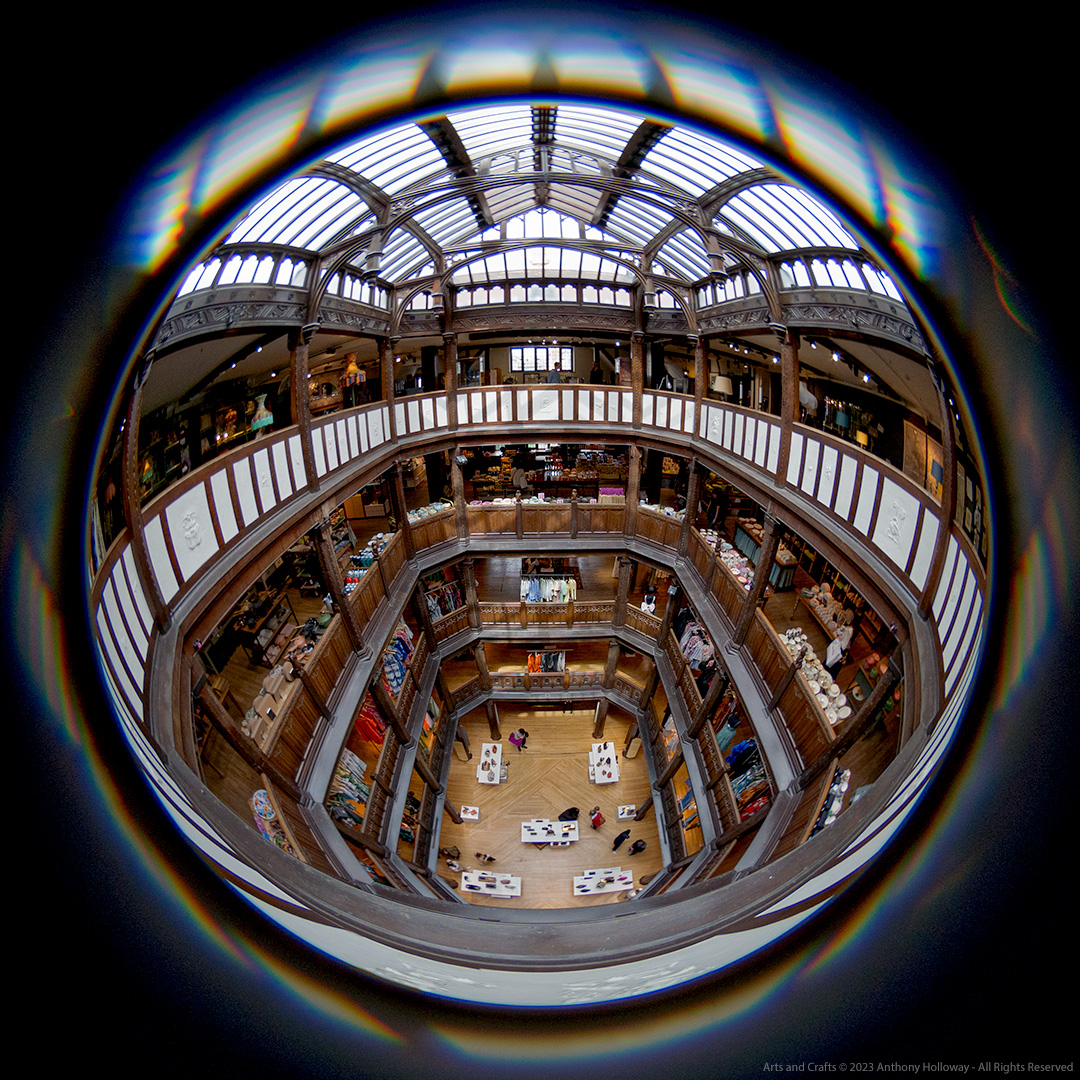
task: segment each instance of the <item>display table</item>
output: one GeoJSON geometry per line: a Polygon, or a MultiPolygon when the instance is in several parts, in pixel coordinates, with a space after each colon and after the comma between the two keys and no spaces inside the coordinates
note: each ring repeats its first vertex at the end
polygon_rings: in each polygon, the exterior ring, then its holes
{"type": "Polygon", "coordinates": [[[617,782],[620,778],[618,754],[612,742],[604,742],[593,744],[589,754],[589,776],[591,781],[598,784],[605,784],[617,782]]]}
{"type": "Polygon", "coordinates": [[[467,871],[462,873],[461,883],[463,891],[482,893],[486,895],[501,897],[509,897],[520,896],[522,892],[522,886],[520,877],[486,871],[467,871]]]}
{"type": "Polygon", "coordinates": [[[633,873],[622,871],[621,867],[614,868],[587,870],[581,875],[573,877],[573,895],[578,896],[617,892],[633,888],[633,873]]]}
{"type": "Polygon", "coordinates": [[[637,808],[635,804],[627,804],[618,806],[617,817],[618,820],[631,820],[635,818],[637,808]]]}
{"type": "Polygon", "coordinates": [[[577,821],[568,821],[541,819],[534,819],[521,823],[521,839],[522,843],[541,844],[557,844],[574,842],[580,839],[579,826],[577,821]]]}
{"type": "MultiPolygon", "coordinates": [[[[769,582],[777,591],[792,588],[797,561],[796,555],[781,543],[778,547],[773,566],[770,571],[769,582]]],[[[761,526],[741,518],[735,530],[734,546],[756,566],[758,553],[763,539],[763,531],[761,526]]]]}
{"type": "Polygon", "coordinates": [[[477,781],[486,784],[497,784],[501,783],[502,752],[500,743],[483,743],[479,763],[477,767],[477,781]]]}
{"type": "Polygon", "coordinates": [[[463,804],[458,808],[463,821],[480,821],[480,807],[463,804]]]}

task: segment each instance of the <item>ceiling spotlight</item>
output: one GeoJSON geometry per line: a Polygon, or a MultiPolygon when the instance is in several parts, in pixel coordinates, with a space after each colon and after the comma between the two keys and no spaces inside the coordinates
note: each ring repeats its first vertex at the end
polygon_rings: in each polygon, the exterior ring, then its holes
{"type": "Polygon", "coordinates": [[[832,355],[832,358],[834,362],[838,362],[840,358],[838,352],[834,351],[832,355]]]}

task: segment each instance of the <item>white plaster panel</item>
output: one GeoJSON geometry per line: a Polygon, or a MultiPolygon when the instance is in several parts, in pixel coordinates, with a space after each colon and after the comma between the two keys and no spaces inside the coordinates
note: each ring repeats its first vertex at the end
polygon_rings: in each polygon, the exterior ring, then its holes
{"type": "Polygon", "coordinates": [[[335,428],[333,424],[326,424],[323,428],[323,433],[325,445],[327,469],[331,473],[338,468],[339,462],[335,428]]]}
{"type": "Polygon", "coordinates": [[[142,673],[145,667],[144,663],[145,653],[139,656],[120,610],[111,578],[106,583],[102,593],[102,598],[107,614],[108,620],[113,629],[116,641],[126,661],[130,672],[142,673]]]}
{"type": "Polygon", "coordinates": [[[289,497],[292,493],[292,487],[285,444],[282,440],[273,444],[271,452],[279,494],[283,500],[289,497]]]}
{"type": "Polygon", "coordinates": [[[369,450],[369,437],[368,432],[369,424],[369,420],[367,416],[361,416],[358,423],[359,431],[359,440],[360,452],[363,454],[369,450]]]}
{"type": "Polygon", "coordinates": [[[315,463],[316,473],[318,477],[323,476],[327,471],[322,427],[314,429],[311,433],[311,437],[313,457],[315,463]]]}
{"type": "Polygon", "coordinates": [[[259,512],[251,476],[251,468],[248,459],[241,459],[235,463],[233,468],[234,478],[243,525],[247,527],[257,520],[259,512]]]}
{"type": "Polygon", "coordinates": [[[966,560],[961,552],[958,558],[952,586],[949,591],[939,624],[939,636],[943,649],[951,631],[958,601],[966,585],[966,581],[971,572],[966,560]]]}
{"type": "Polygon", "coordinates": [[[288,449],[294,476],[298,490],[307,486],[308,480],[303,458],[301,439],[299,435],[291,435],[288,440],[288,449]]]}
{"type": "Polygon", "coordinates": [[[226,470],[220,470],[211,476],[210,482],[215,512],[224,543],[228,543],[239,531],[232,502],[226,470]]]}
{"type": "Polygon", "coordinates": [[[976,594],[973,612],[963,639],[957,652],[957,656],[961,658],[967,657],[967,663],[954,665],[948,670],[945,680],[945,692],[947,697],[951,692],[957,678],[966,669],[970,672],[976,659],[978,650],[972,650],[970,656],[968,651],[972,636],[981,629],[982,619],[982,595],[976,594]]]}
{"type": "Polygon", "coordinates": [[[759,420],[757,427],[757,440],[754,455],[754,463],[763,469],[765,466],[769,440],[770,436],[770,425],[763,420],[759,420]]]}
{"type": "Polygon", "coordinates": [[[603,395],[592,395],[589,390],[577,390],[577,414],[579,419],[588,420],[598,416],[603,417],[603,395]]]}
{"type": "Polygon", "coordinates": [[[921,591],[924,587],[930,567],[939,529],[939,523],[936,516],[924,508],[922,524],[918,545],[912,567],[910,577],[914,586],[921,591]]]}
{"type": "Polygon", "coordinates": [[[835,447],[825,445],[822,450],[821,463],[821,474],[817,498],[819,502],[826,506],[831,505],[836,483],[837,465],[839,454],[835,447]]]}
{"type": "MultiPolygon", "coordinates": [[[[408,431],[412,433],[421,431],[420,418],[419,401],[410,399],[407,403],[408,425],[408,431]]],[[[479,395],[474,395],[474,403],[476,408],[482,411],[482,400],[479,395]]]]}
{"type": "Polygon", "coordinates": [[[344,419],[335,421],[335,428],[336,444],[338,449],[339,461],[342,465],[348,462],[350,456],[349,452],[347,428],[344,419]]]}
{"type": "Polygon", "coordinates": [[[813,495],[818,472],[821,444],[815,439],[808,438],[802,476],[801,487],[806,494],[813,495]]]}
{"type": "Polygon", "coordinates": [[[406,432],[406,416],[404,404],[395,400],[395,422],[399,435],[406,432]]]}
{"type": "Polygon", "coordinates": [[[858,472],[858,460],[852,456],[844,454],[841,462],[839,479],[834,508],[835,512],[842,518],[846,520],[849,518],[854,491],[855,480],[858,472]]]}
{"type": "Polygon", "coordinates": [[[874,469],[864,465],[862,472],[862,478],[857,509],[853,523],[856,529],[866,535],[868,534],[876,499],[879,473],[874,469]]]}
{"type": "Polygon", "coordinates": [[[910,554],[921,507],[919,500],[911,493],[886,477],[882,483],[882,496],[872,542],[892,560],[902,572],[905,568],[910,554]]]}
{"type": "Polygon", "coordinates": [[[976,579],[969,567],[965,577],[964,588],[953,621],[949,628],[947,639],[943,644],[942,651],[942,665],[946,672],[950,669],[960,643],[965,634],[966,626],[976,594],[976,579]]]}
{"type": "Polygon", "coordinates": [[[535,421],[558,420],[558,394],[556,390],[536,390],[533,396],[533,414],[532,419],[535,421]]]}
{"type": "Polygon", "coordinates": [[[655,425],[658,427],[667,427],[668,423],[668,407],[669,399],[658,395],[655,398],[655,425]]]}
{"type": "Polygon", "coordinates": [[[709,441],[719,446],[722,442],[724,432],[723,411],[711,405],[708,409],[708,416],[704,422],[707,424],[707,430],[703,433],[709,441]]]}
{"type": "Polygon", "coordinates": [[[168,554],[164,537],[163,525],[161,515],[156,515],[145,524],[144,533],[152,568],[162,596],[166,603],[175,596],[179,587],[168,554]]]}
{"type": "Polygon", "coordinates": [[[389,419],[389,407],[384,405],[381,409],[368,414],[368,430],[371,447],[374,448],[388,439],[389,419]]]}
{"type": "Polygon", "coordinates": [[[684,406],[684,419],[682,428],[685,433],[692,435],[694,431],[696,402],[686,402],[684,406]]]}
{"type": "MultiPolygon", "coordinates": [[[[495,390],[485,391],[485,408],[487,417],[489,421],[493,421],[497,419],[498,415],[498,394],[495,390]]],[[[430,411],[431,402],[429,398],[425,403],[430,411]]],[[[425,426],[432,426],[430,422],[425,417],[425,426]]]]}
{"type": "Polygon", "coordinates": [[[794,485],[798,483],[804,437],[800,432],[792,432],[790,444],[786,479],[788,483],[794,485]]]}
{"type": "Polygon", "coordinates": [[[571,389],[565,389],[561,391],[563,417],[572,418],[574,414],[574,404],[575,392],[571,389]]]}
{"type": "Polygon", "coordinates": [[[953,574],[955,561],[959,550],[959,546],[954,536],[950,535],[945,561],[933,604],[933,612],[935,620],[940,625],[942,611],[948,595],[950,581],[953,574]]]}
{"type": "Polygon", "coordinates": [[[633,397],[632,392],[624,392],[621,394],[622,404],[622,420],[626,423],[631,423],[633,416],[633,397]]]}
{"type": "Polygon", "coordinates": [[[259,449],[252,456],[256,487],[260,504],[264,513],[268,511],[276,505],[276,499],[273,484],[269,454],[266,449],[259,449]]]}
{"type": "Polygon", "coordinates": [[[153,624],[151,614],[139,579],[136,570],[133,555],[129,546],[124,549],[122,559],[126,573],[126,577],[132,596],[140,617],[144,631],[149,631],[153,624]]]}
{"type": "MultiPolygon", "coordinates": [[[[424,430],[430,430],[435,426],[434,413],[434,400],[430,398],[424,398],[421,402],[421,420],[424,430]]],[[[489,408],[494,409],[493,403],[489,408]]],[[[494,393],[491,397],[494,398],[494,393]]]]}
{"type": "Polygon", "coordinates": [[[781,434],[781,428],[777,425],[770,425],[770,433],[768,451],[767,469],[769,473],[775,475],[778,471],[781,434]]]}
{"type": "Polygon", "coordinates": [[[530,396],[528,390],[524,389],[517,390],[517,412],[520,419],[524,420],[529,418],[529,406],[530,396]]]}
{"type": "Polygon", "coordinates": [[[642,405],[643,411],[643,424],[648,425],[653,425],[654,407],[655,395],[647,393],[643,395],[643,401],[642,405]]]}
{"type": "Polygon", "coordinates": [[[512,406],[513,396],[512,391],[505,390],[500,392],[500,414],[499,419],[505,423],[512,422],[513,416],[512,406]]]}
{"type": "Polygon", "coordinates": [[[141,718],[142,714],[141,691],[136,689],[132,684],[128,673],[124,667],[109,630],[108,618],[100,606],[97,612],[97,619],[100,639],[108,657],[108,666],[118,687],[122,692],[125,699],[141,718]]]}
{"type": "Polygon", "coordinates": [[[352,415],[347,418],[347,427],[349,438],[349,444],[351,457],[358,457],[360,453],[360,448],[357,430],[358,426],[358,419],[356,415],[352,415]]]}
{"type": "Polygon", "coordinates": [[[682,401],[679,399],[671,399],[669,402],[669,410],[668,427],[672,430],[679,431],[682,427],[682,401]]]}
{"type": "Polygon", "coordinates": [[[127,621],[128,631],[143,661],[147,657],[149,638],[147,632],[140,620],[121,563],[116,563],[110,579],[120,606],[127,621]]]}
{"type": "Polygon", "coordinates": [[[733,419],[734,420],[732,437],[727,447],[736,455],[741,455],[743,451],[743,445],[745,437],[745,416],[741,413],[735,413],[733,419]]]}
{"type": "Polygon", "coordinates": [[[186,491],[166,507],[165,515],[173,548],[182,577],[186,582],[209,559],[217,552],[218,546],[204,484],[199,484],[186,491]]]}

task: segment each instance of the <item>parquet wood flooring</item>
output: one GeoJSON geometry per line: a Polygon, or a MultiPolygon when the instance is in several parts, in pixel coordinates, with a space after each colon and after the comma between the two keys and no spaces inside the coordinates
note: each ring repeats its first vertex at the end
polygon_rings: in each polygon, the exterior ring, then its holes
{"type": "MultiPolygon", "coordinates": [[[[588,779],[588,753],[592,744],[593,708],[563,712],[527,709],[513,710],[500,707],[503,755],[509,771],[506,784],[483,785],[476,780],[476,762],[481,743],[490,740],[482,710],[464,718],[474,756],[472,761],[452,760],[446,794],[454,804],[479,806],[481,820],[457,825],[444,815],[439,847],[459,847],[463,866],[484,869],[474,855],[479,851],[496,857],[491,869],[522,878],[522,896],[504,899],[463,893],[469,903],[530,908],[561,908],[616,903],[625,899],[625,892],[574,898],[572,878],[588,869],[618,866],[632,871],[636,880],[662,869],[656,822],[651,811],[642,823],[617,821],[618,805],[651,803],[651,792],[644,757],[620,758],[621,779],[615,784],[597,786],[588,779]],[[520,842],[520,823],[531,818],[555,818],[572,805],[580,808],[580,840],[566,847],[537,847],[520,842]],[[530,732],[527,749],[519,753],[504,736],[522,726],[530,732]],[[597,831],[589,827],[588,814],[598,804],[607,821],[597,831]],[[616,853],[611,850],[615,836],[629,827],[632,836],[616,853]],[[640,838],[648,843],[644,853],[628,856],[629,843],[640,838]]],[[[608,715],[604,737],[621,750],[631,718],[612,709],[608,715]]],[[[445,877],[454,877],[440,857],[439,872],[445,877]]]]}

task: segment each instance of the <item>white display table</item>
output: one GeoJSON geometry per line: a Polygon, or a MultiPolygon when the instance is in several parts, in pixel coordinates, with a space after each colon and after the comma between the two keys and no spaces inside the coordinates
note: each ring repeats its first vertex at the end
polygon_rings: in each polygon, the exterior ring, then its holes
{"type": "Polygon", "coordinates": [[[461,884],[463,892],[476,893],[500,897],[512,897],[521,895],[522,889],[520,877],[488,871],[467,871],[462,874],[461,884]]]}
{"type": "Polygon", "coordinates": [[[488,784],[500,784],[502,761],[502,751],[500,743],[482,743],[480,761],[477,766],[477,776],[478,782],[488,784]]]}
{"type": "Polygon", "coordinates": [[[619,867],[614,868],[587,870],[581,875],[573,877],[573,895],[578,896],[625,891],[633,887],[633,873],[625,872],[619,867]]]}
{"type": "Polygon", "coordinates": [[[605,784],[617,782],[620,778],[618,754],[613,743],[609,742],[593,743],[589,756],[589,774],[590,780],[597,784],[605,784]]]}
{"type": "Polygon", "coordinates": [[[523,843],[544,844],[567,843],[577,841],[580,837],[578,821],[568,821],[541,819],[533,819],[522,823],[521,830],[521,839],[523,843]]]}

